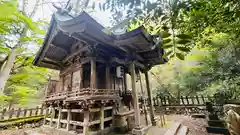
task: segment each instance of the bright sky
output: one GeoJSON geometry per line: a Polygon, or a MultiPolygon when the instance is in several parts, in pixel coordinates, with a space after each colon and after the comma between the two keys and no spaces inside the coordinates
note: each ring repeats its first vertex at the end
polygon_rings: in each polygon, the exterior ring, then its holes
{"type": "MultiPolygon", "coordinates": [[[[52,6],[51,2],[65,2],[68,0],[40,0],[40,3],[49,3],[47,4],[41,4],[38,9],[36,13],[36,14],[33,19],[45,19],[50,21],[51,17],[51,15],[57,10],[52,6]]],[[[99,10],[98,7],[98,2],[102,2],[105,0],[91,0],[96,2],[96,4],[95,8],[96,12],[91,13],[92,17],[96,20],[101,24],[106,27],[111,25],[110,22],[110,16],[111,16],[109,11],[105,11],[105,12],[99,10]]],[[[37,0],[29,0],[28,9],[27,7],[28,12],[31,12],[37,0]]],[[[91,5],[91,3],[88,4],[91,5]]]]}

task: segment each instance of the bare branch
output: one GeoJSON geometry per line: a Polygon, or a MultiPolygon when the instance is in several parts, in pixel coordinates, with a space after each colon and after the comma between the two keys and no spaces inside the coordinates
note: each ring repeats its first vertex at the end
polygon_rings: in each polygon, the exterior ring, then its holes
{"type": "Polygon", "coordinates": [[[29,17],[33,17],[35,14],[39,6],[40,0],[37,0],[35,4],[32,12],[31,12],[29,17]]]}
{"type": "Polygon", "coordinates": [[[67,5],[67,2],[42,2],[44,3],[39,3],[38,6],[44,5],[47,4],[52,4],[56,3],[61,4],[65,4],[66,3],[67,5]]]}

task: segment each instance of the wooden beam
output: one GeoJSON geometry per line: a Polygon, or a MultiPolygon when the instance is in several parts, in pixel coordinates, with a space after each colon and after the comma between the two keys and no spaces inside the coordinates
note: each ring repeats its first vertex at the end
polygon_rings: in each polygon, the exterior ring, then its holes
{"type": "Polygon", "coordinates": [[[154,110],[152,98],[152,93],[150,89],[149,79],[147,70],[144,74],[145,74],[146,86],[147,88],[148,100],[150,108],[150,113],[151,121],[153,126],[156,126],[157,123],[156,123],[154,110]]]}
{"type": "Polygon", "coordinates": [[[140,128],[140,123],[141,125],[140,120],[140,111],[138,101],[138,96],[136,88],[136,80],[135,76],[136,78],[135,69],[135,65],[133,61],[130,63],[130,72],[131,76],[132,90],[133,101],[134,105],[135,115],[135,128],[140,128]]]}
{"type": "Polygon", "coordinates": [[[75,52],[66,57],[63,61],[63,63],[67,62],[67,61],[77,55],[83,51],[85,51],[89,50],[88,46],[84,46],[75,52]]]}

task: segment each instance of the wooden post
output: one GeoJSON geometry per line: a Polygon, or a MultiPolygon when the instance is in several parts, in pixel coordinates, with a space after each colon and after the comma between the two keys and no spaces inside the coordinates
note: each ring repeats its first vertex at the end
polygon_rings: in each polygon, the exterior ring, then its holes
{"type": "Polygon", "coordinates": [[[43,113],[43,105],[40,109],[40,115],[44,114],[43,113]]]}
{"type": "Polygon", "coordinates": [[[32,116],[32,108],[29,109],[30,113],[29,111],[29,116],[32,116]]]}
{"type": "Polygon", "coordinates": [[[38,106],[36,107],[35,116],[39,115],[38,114],[38,111],[39,107],[38,106]]]}
{"type": "Polygon", "coordinates": [[[89,126],[88,128],[89,120],[89,114],[90,114],[89,110],[84,110],[84,121],[83,125],[84,123],[83,130],[83,135],[88,135],[89,133],[89,126]]]}
{"type": "Polygon", "coordinates": [[[72,116],[71,113],[71,109],[69,107],[67,110],[68,115],[67,116],[67,128],[66,126],[68,132],[70,129],[70,121],[72,116]]]}
{"type": "Polygon", "coordinates": [[[63,108],[59,107],[59,112],[58,116],[57,127],[58,129],[61,128],[61,120],[60,122],[62,114],[62,109],[63,108]]]}
{"type": "Polygon", "coordinates": [[[50,126],[53,126],[53,121],[55,114],[55,109],[52,105],[51,107],[51,115],[50,126]]]}
{"type": "Polygon", "coordinates": [[[7,119],[11,119],[14,113],[14,108],[12,108],[9,112],[9,118],[7,119]]]}
{"type": "Polygon", "coordinates": [[[201,95],[201,96],[203,103],[204,104],[205,104],[205,100],[203,95],[201,95]]]}
{"type": "Polygon", "coordinates": [[[46,111],[45,114],[43,124],[44,126],[46,123],[46,119],[48,115],[48,107],[44,110],[46,111]]]}
{"type": "Polygon", "coordinates": [[[141,75],[139,72],[139,78],[141,90],[143,101],[143,109],[144,111],[146,124],[149,125],[148,121],[147,112],[145,101],[145,93],[144,93],[141,79],[141,75]]]}
{"type": "Polygon", "coordinates": [[[111,89],[111,85],[110,74],[110,70],[109,65],[106,65],[106,87],[107,89],[111,89]]]}
{"type": "Polygon", "coordinates": [[[91,62],[91,75],[90,79],[91,77],[90,81],[90,85],[91,89],[95,89],[96,87],[96,62],[95,58],[92,58],[90,64],[91,62]]]}
{"type": "Polygon", "coordinates": [[[21,108],[18,108],[16,116],[18,118],[19,117],[21,112],[21,108]]]}
{"type": "Polygon", "coordinates": [[[79,89],[82,89],[83,87],[83,63],[80,67],[80,78],[79,82],[80,80],[79,85],[79,89]]]}
{"type": "Polygon", "coordinates": [[[0,119],[3,120],[4,120],[5,112],[6,112],[6,108],[4,108],[1,113],[1,118],[0,119]]]}
{"type": "Polygon", "coordinates": [[[124,85],[125,95],[127,92],[127,75],[128,74],[124,73],[124,79],[123,77],[124,81],[123,79],[124,83],[124,85]]]}
{"type": "Polygon", "coordinates": [[[151,93],[149,81],[148,73],[146,70],[145,75],[146,83],[148,98],[149,102],[150,110],[151,121],[153,126],[156,126],[157,122],[156,124],[154,109],[152,99],[152,93],[151,93]]]}
{"type": "Polygon", "coordinates": [[[140,123],[141,125],[140,120],[140,111],[138,101],[139,101],[138,98],[138,94],[136,90],[136,80],[135,76],[136,78],[135,71],[135,66],[134,62],[131,62],[130,65],[131,82],[132,84],[132,94],[134,106],[135,114],[135,128],[139,128],[138,129],[140,128],[140,123]]]}
{"type": "Polygon", "coordinates": [[[195,104],[194,99],[194,98],[195,97],[191,96],[192,105],[194,105],[195,104]]]}
{"type": "Polygon", "coordinates": [[[104,105],[101,106],[100,115],[100,130],[104,130],[104,105]]]}
{"type": "Polygon", "coordinates": [[[189,99],[187,95],[186,97],[187,105],[189,105],[189,99]]]}
{"type": "Polygon", "coordinates": [[[25,108],[24,111],[23,117],[25,117],[27,114],[27,110],[29,110],[25,108]]]}
{"type": "Polygon", "coordinates": [[[200,102],[198,96],[196,96],[197,103],[199,106],[200,102]]]}

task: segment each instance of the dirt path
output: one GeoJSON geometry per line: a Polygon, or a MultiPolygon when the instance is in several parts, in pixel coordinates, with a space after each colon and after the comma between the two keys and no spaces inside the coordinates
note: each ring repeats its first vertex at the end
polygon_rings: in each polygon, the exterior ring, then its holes
{"type": "Polygon", "coordinates": [[[173,121],[180,122],[183,124],[181,125],[187,126],[189,130],[188,135],[217,135],[215,134],[207,133],[206,129],[207,123],[205,119],[197,118],[199,119],[191,118],[190,116],[178,115],[168,115],[166,116],[167,122],[167,123],[171,123],[173,121]]]}
{"type": "MultiPolygon", "coordinates": [[[[188,127],[189,129],[188,135],[217,135],[215,134],[211,134],[207,133],[205,128],[207,125],[205,119],[196,119],[189,117],[191,116],[175,115],[167,115],[166,117],[165,115],[166,123],[164,127],[163,126],[162,128],[160,124],[157,125],[159,126],[151,127],[147,135],[164,135],[168,128],[170,128],[173,122],[181,122],[183,125],[188,127]]],[[[0,135],[60,135],[60,134],[62,135],[62,133],[56,132],[47,132],[46,129],[42,128],[28,129],[16,129],[6,130],[0,131],[0,135]],[[26,132],[25,134],[23,133],[26,132]]],[[[142,118],[141,121],[144,121],[144,118],[142,118]]],[[[64,133],[63,135],[65,135],[64,133]]]]}

